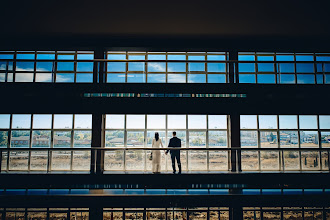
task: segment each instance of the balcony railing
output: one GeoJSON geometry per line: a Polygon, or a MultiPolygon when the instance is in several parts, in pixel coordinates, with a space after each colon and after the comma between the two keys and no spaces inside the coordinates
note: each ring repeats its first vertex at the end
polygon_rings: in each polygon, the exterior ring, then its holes
{"type": "MultiPolygon", "coordinates": [[[[0,149],[0,169],[2,173],[39,172],[45,173],[70,172],[94,172],[97,166],[101,164],[105,173],[126,173],[135,172],[150,173],[152,170],[152,162],[149,157],[152,150],[159,150],[162,152],[161,161],[161,172],[166,173],[172,171],[171,157],[164,154],[164,150],[177,149],[177,148],[95,148],[4,148],[0,149]]],[[[207,148],[180,148],[182,171],[189,173],[209,172],[214,173],[228,172],[234,166],[240,168],[244,171],[301,171],[330,172],[329,165],[330,153],[330,149],[324,148],[207,148]]]]}

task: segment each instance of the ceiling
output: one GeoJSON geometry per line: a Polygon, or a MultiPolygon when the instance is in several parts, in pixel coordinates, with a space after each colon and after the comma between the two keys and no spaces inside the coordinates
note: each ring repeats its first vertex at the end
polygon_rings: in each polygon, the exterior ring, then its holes
{"type": "Polygon", "coordinates": [[[141,47],[146,48],[159,47],[176,48],[182,46],[188,48],[192,47],[229,48],[252,50],[256,48],[263,49],[284,49],[323,50],[329,48],[330,24],[329,1],[307,1],[285,0],[272,1],[268,0],[242,1],[232,0],[222,1],[201,0],[197,1],[174,0],[160,1],[135,1],[131,0],[105,1],[79,1],[59,0],[9,1],[2,1],[2,9],[0,15],[2,30],[0,48],[37,46],[44,47],[48,45],[60,46],[93,46],[122,47],[141,47]]]}

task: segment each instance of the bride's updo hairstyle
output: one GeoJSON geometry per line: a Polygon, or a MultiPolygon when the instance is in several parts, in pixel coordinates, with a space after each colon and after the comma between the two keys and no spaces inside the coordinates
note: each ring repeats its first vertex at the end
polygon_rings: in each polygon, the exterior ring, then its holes
{"type": "Polygon", "coordinates": [[[157,132],[156,131],[155,136],[156,141],[160,140],[159,139],[159,133],[157,132]]]}

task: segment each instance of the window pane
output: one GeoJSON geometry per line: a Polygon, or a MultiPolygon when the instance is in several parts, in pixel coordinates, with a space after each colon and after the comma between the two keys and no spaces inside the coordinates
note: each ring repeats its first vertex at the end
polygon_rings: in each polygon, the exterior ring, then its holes
{"type": "Polygon", "coordinates": [[[168,55],[168,60],[186,60],[186,55],[168,55]]]}
{"type": "Polygon", "coordinates": [[[294,84],[295,82],[295,76],[292,74],[281,74],[279,75],[280,81],[280,83],[283,84],[294,84]]]}
{"type": "Polygon", "coordinates": [[[299,125],[300,129],[317,129],[317,116],[310,116],[304,115],[300,115],[299,118],[299,125]]]}
{"type": "Polygon", "coordinates": [[[126,55],[122,54],[108,54],[108,55],[107,59],[110,60],[126,60],[126,55]]]}
{"type": "Polygon", "coordinates": [[[244,147],[251,147],[255,148],[258,147],[258,142],[257,131],[241,131],[241,146],[244,147]]]}
{"type": "Polygon", "coordinates": [[[206,132],[194,132],[190,131],[189,134],[189,147],[206,147],[206,132]]]}
{"type": "Polygon", "coordinates": [[[80,60],[90,60],[94,59],[94,54],[77,54],[77,59],[80,60]]]}
{"type": "Polygon", "coordinates": [[[241,61],[254,61],[255,59],[255,55],[238,55],[238,60],[241,61]]]}
{"type": "Polygon", "coordinates": [[[27,129],[31,128],[31,115],[29,114],[13,114],[12,117],[12,128],[14,129],[19,128],[23,128],[27,129]]]}
{"type": "Polygon", "coordinates": [[[166,55],[158,55],[148,54],[148,60],[166,60],[166,55]]]}
{"type": "Polygon", "coordinates": [[[145,115],[127,115],[127,129],[144,129],[145,127],[145,115]]]}
{"type": "Polygon", "coordinates": [[[256,83],[256,75],[252,74],[239,74],[239,83],[256,83]]]}
{"type": "Polygon", "coordinates": [[[186,83],[186,75],[184,74],[168,74],[168,83],[186,83]]]}
{"type": "Polygon", "coordinates": [[[186,115],[168,115],[168,128],[171,129],[185,129],[186,127],[186,115]]]}
{"type": "Polygon", "coordinates": [[[190,151],[188,152],[189,158],[188,163],[189,171],[206,170],[207,170],[207,153],[204,151],[190,151]]]}
{"type": "Polygon", "coordinates": [[[74,147],[91,147],[91,131],[74,131],[74,147]]]}
{"type": "Polygon", "coordinates": [[[72,73],[73,74],[65,73],[61,74],[57,73],[56,76],[56,82],[71,83],[69,82],[73,83],[74,81],[74,74],[72,73]]]}
{"type": "Polygon", "coordinates": [[[20,59],[35,59],[35,54],[17,54],[17,57],[15,58],[20,59]]]}
{"type": "Polygon", "coordinates": [[[242,151],[241,156],[242,170],[257,170],[259,169],[259,165],[258,152],[254,151],[242,151]]]}
{"type": "Polygon", "coordinates": [[[71,146],[71,131],[54,131],[54,147],[65,148],[70,148],[71,146]]]}
{"type": "Polygon", "coordinates": [[[239,63],[239,72],[255,72],[255,64],[253,63],[239,63]]]}
{"type": "Polygon", "coordinates": [[[120,74],[110,73],[112,74],[107,74],[107,83],[125,83],[125,74],[120,74]]]}
{"type": "Polygon", "coordinates": [[[306,64],[307,63],[300,63],[298,64],[297,62],[296,67],[296,72],[299,73],[313,73],[314,71],[314,64],[310,63],[306,64]]]}
{"type": "Polygon", "coordinates": [[[280,129],[297,129],[297,116],[295,115],[280,115],[279,118],[279,125],[280,129]]]}
{"type": "Polygon", "coordinates": [[[206,115],[188,115],[188,128],[191,129],[206,129],[206,115]]]}
{"type": "Polygon", "coordinates": [[[261,170],[279,170],[279,153],[275,151],[261,151],[260,154],[260,156],[261,170]]]}
{"type": "Polygon", "coordinates": [[[92,115],[82,115],[76,114],[75,117],[75,128],[86,129],[91,129],[92,127],[92,115]]]}
{"type": "Polygon", "coordinates": [[[53,66],[54,66],[52,62],[37,62],[37,64],[36,71],[43,72],[52,72],[53,70],[53,66]]]}
{"type": "MultiPolygon", "coordinates": [[[[115,130],[113,131],[106,131],[105,134],[105,147],[116,147],[120,148],[121,147],[125,147],[124,144],[124,131],[120,130],[115,130]]],[[[110,152],[112,151],[108,151],[106,152],[110,152]]]]}
{"type": "Polygon", "coordinates": [[[188,74],[188,83],[206,83],[206,75],[204,74],[188,74]]]}
{"type": "Polygon", "coordinates": [[[147,78],[148,76],[147,82],[150,83],[166,83],[166,75],[164,74],[148,74],[147,78]]]}
{"type": "Polygon", "coordinates": [[[208,83],[226,83],[226,75],[224,74],[208,74],[208,83]]]}
{"type": "Polygon", "coordinates": [[[298,131],[280,131],[280,146],[285,148],[290,147],[298,147],[298,131]]]}
{"type": "Polygon", "coordinates": [[[166,72],[166,63],[155,63],[151,62],[147,64],[148,66],[148,72],[166,72]]]}
{"type": "MultiPolygon", "coordinates": [[[[71,158],[71,151],[56,151],[52,152],[52,164],[51,169],[54,170],[63,170],[68,171],[70,170],[71,158]]],[[[66,216],[66,213],[65,214],[66,216]]]]}
{"type": "Polygon", "coordinates": [[[36,73],[36,77],[35,81],[38,82],[53,82],[53,75],[54,77],[53,73],[36,73]]]}
{"type": "MultiPolygon", "coordinates": [[[[127,134],[127,147],[129,148],[133,147],[137,147],[141,148],[144,147],[144,132],[142,131],[135,132],[131,131],[128,131],[127,134]]],[[[137,151],[135,152],[141,153],[144,151],[137,151]]]]}
{"type": "Polygon", "coordinates": [[[145,63],[143,62],[130,62],[128,65],[128,71],[144,71],[145,69],[145,63]]]}
{"type": "Polygon", "coordinates": [[[275,84],[275,75],[273,74],[258,74],[257,77],[258,83],[268,83],[275,84]]]}
{"type": "Polygon", "coordinates": [[[29,147],[30,139],[30,131],[14,130],[11,134],[11,147],[22,147],[27,148],[29,147]]]}
{"type": "Polygon", "coordinates": [[[3,129],[9,128],[10,124],[10,114],[0,114],[0,128],[3,129]]]}
{"type": "Polygon", "coordinates": [[[292,63],[281,63],[277,64],[279,65],[278,71],[280,72],[278,73],[294,73],[294,64],[292,63]]]}
{"type": "Polygon", "coordinates": [[[314,59],[313,55],[296,55],[296,61],[314,61],[314,59]]]}
{"type": "MultiPolygon", "coordinates": [[[[330,129],[330,116],[320,115],[319,117],[320,129],[330,129]]],[[[1,121],[0,123],[1,125],[1,121]]]]}
{"type": "Polygon", "coordinates": [[[225,131],[210,131],[208,132],[209,136],[209,147],[227,147],[227,132],[225,131]]]}
{"type": "Polygon", "coordinates": [[[294,61],[294,56],[292,55],[276,55],[276,60],[279,61],[294,61]]]}
{"type": "Polygon", "coordinates": [[[274,64],[272,63],[258,63],[258,72],[274,72],[274,64]]]}
{"type": "Polygon", "coordinates": [[[208,128],[211,129],[227,129],[227,116],[225,115],[208,115],[208,128]]]}
{"type": "Polygon", "coordinates": [[[67,129],[72,128],[73,116],[74,115],[59,115],[55,114],[54,117],[54,128],[56,129],[61,128],[65,128],[67,129]]]}
{"type": "MultiPolygon", "coordinates": [[[[0,131],[0,148],[7,148],[8,142],[8,131],[0,131]]],[[[2,156],[1,154],[0,156],[2,156]]]]}
{"type": "Polygon", "coordinates": [[[33,82],[33,73],[17,73],[16,72],[15,77],[16,75],[15,82],[33,82]]]}
{"type": "Polygon", "coordinates": [[[165,129],[165,115],[147,115],[147,128],[150,129],[165,129]]]}
{"type": "Polygon", "coordinates": [[[168,72],[186,72],[186,63],[168,63],[168,72]]]}
{"type": "Polygon", "coordinates": [[[301,154],[301,160],[302,170],[319,170],[320,164],[319,152],[311,151],[302,151],[301,154]]]}
{"type": "Polygon", "coordinates": [[[93,72],[93,62],[77,62],[77,71],[82,72],[93,72]]]}
{"type": "Polygon", "coordinates": [[[241,129],[256,129],[257,127],[257,116],[255,115],[241,115],[240,118],[241,129]]]}
{"type": "Polygon", "coordinates": [[[330,132],[321,132],[321,142],[322,148],[329,148],[330,146],[330,132]]]}
{"type": "Polygon", "coordinates": [[[57,65],[57,70],[60,71],[74,71],[74,63],[72,62],[58,62],[57,65]]]}
{"type": "Polygon", "coordinates": [[[205,63],[188,63],[188,71],[205,71],[205,63]]]}
{"type": "Polygon", "coordinates": [[[124,129],[124,125],[125,115],[106,115],[106,128],[109,129],[124,129]]]}
{"type": "Polygon", "coordinates": [[[300,131],[300,147],[318,147],[318,135],[317,131],[300,131]]]}
{"type": "Polygon", "coordinates": [[[226,59],[226,56],[224,55],[207,55],[207,60],[223,61],[227,60],[226,59]]]}
{"type": "Polygon", "coordinates": [[[275,131],[260,131],[260,144],[262,148],[276,148],[278,147],[277,136],[277,132],[275,131]]]}
{"type": "MultiPolygon", "coordinates": [[[[186,146],[186,131],[176,131],[176,138],[177,136],[180,140],[181,138],[181,146],[182,148],[186,146]]],[[[170,130],[172,131],[168,131],[167,141],[167,145],[169,144],[169,140],[173,137],[173,131],[175,130],[170,130]]]]}
{"type": "Polygon", "coordinates": [[[34,130],[32,133],[32,147],[50,147],[51,135],[51,131],[47,130],[34,130]]]}
{"type": "Polygon", "coordinates": [[[226,64],[224,63],[208,63],[207,66],[208,64],[207,68],[208,66],[208,72],[226,72],[226,64]]]}
{"type": "Polygon", "coordinates": [[[34,71],[34,62],[16,62],[16,71],[34,71]]]}
{"type": "Polygon", "coordinates": [[[125,72],[126,70],[126,63],[124,62],[108,62],[107,69],[108,72],[125,72]]]}
{"type": "Polygon", "coordinates": [[[33,128],[36,129],[48,129],[46,128],[50,129],[52,125],[52,115],[46,115],[40,114],[42,115],[34,114],[33,117],[33,128]]]}
{"type": "Polygon", "coordinates": [[[146,75],[144,74],[127,74],[127,82],[132,83],[145,83],[146,81],[146,75]]]}
{"type": "Polygon", "coordinates": [[[277,129],[277,116],[275,115],[259,115],[259,128],[262,129],[277,129]]]}
{"type": "Polygon", "coordinates": [[[93,74],[87,74],[85,73],[81,74],[77,73],[76,76],[76,82],[79,83],[92,83],[93,81],[93,74]]]}
{"type": "Polygon", "coordinates": [[[297,83],[300,84],[315,84],[315,75],[307,74],[297,74],[297,83]]]}

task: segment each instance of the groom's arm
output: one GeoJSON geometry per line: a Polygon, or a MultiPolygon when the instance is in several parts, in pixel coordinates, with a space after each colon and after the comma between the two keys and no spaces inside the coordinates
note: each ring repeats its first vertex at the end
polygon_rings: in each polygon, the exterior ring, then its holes
{"type": "MultiPolygon", "coordinates": [[[[170,138],[170,141],[168,145],[169,148],[171,145],[172,138],[171,140],[170,138]]],[[[170,150],[166,150],[166,155],[169,151],[170,150]]]]}

